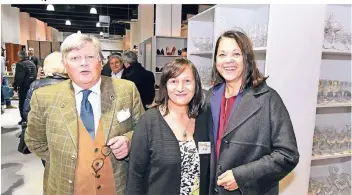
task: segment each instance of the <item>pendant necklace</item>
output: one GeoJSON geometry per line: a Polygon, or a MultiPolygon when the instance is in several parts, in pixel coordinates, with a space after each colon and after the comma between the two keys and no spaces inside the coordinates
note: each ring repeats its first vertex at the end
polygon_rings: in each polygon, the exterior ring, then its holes
{"type": "Polygon", "coordinates": [[[187,132],[188,126],[191,120],[190,118],[185,129],[183,133],[183,140],[185,141],[187,137],[187,132]]]}

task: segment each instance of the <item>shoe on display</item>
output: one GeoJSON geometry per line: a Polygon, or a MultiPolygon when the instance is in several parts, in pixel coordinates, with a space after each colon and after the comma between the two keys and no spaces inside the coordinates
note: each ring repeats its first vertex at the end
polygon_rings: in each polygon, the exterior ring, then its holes
{"type": "Polygon", "coordinates": [[[164,52],[163,48],[162,50],[161,48],[161,55],[165,55],[164,52]]]}
{"type": "Polygon", "coordinates": [[[161,53],[159,49],[157,49],[157,55],[161,55],[161,53]]]}

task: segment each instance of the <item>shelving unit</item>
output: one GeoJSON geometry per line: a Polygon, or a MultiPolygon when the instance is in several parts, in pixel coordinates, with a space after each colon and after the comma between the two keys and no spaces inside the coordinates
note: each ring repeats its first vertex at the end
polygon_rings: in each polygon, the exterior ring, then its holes
{"type": "Polygon", "coordinates": [[[351,157],[352,155],[352,153],[340,153],[336,154],[322,155],[313,155],[312,157],[312,161],[322,160],[329,159],[335,159],[340,158],[351,157]]]}
{"type": "MultiPolygon", "coordinates": [[[[351,72],[352,68],[351,63],[351,50],[347,50],[329,49],[321,48],[321,59],[319,79],[345,81],[351,82],[351,72]]],[[[351,112],[352,102],[330,102],[325,104],[317,104],[315,122],[315,129],[323,130],[326,127],[332,127],[336,129],[334,134],[340,133],[344,129],[346,124],[351,124],[351,112]]],[[[327,169],[335,166],[339,171],[338,175],[343,172],[351,175],[351,153],[345,152],[347,153],[339,153],[322,155],[318,156],[313,154],[311,161],[310,178],[318,178],[328,186],[327,176],[331,175],[327,169]]],[[[326,5],[325,21],[328,21],[330,13],[333,13],[332,21],[336,21],[340,23],[343,29],[351,32],[351,18],[349,17],[351,14],[351,5],[326,5]]],[[[338,189],[332,186],[333,192],[337,194],[338,189]]],[[[332,134],[332,132],[325,132],[325,134],[332,134]]],[[[325,34],[323,30],[321,34],[325,34]]],[[[350,188],[348,193],[351,193],[350,188]]]]}
{"type": "MultiPolygon", "coordinates": [[[[154,36],[149,38],[144,41],[139,45],[140,51],[140,56],[139,60],[144,67],[148,70],[154,73],[155,79],[155,84],[159,86],[161,73],[156,71],[156,67],[161,68],[166,64],[173,59],[177,57],[182,57],[178,55],[178,50],[187,47],[187,38],[180,37],[160,36],[154,36]],[[157,53],[157,49],[163,49],[166,54],[166,46],[171,50],[175,45],[176,50],[175,55],[158,55],[157,53]]],[[[156,99],[158,95],[156,92],[156,99]]],[[[157,91],[160,89],[154,89],[157,91]]]]}

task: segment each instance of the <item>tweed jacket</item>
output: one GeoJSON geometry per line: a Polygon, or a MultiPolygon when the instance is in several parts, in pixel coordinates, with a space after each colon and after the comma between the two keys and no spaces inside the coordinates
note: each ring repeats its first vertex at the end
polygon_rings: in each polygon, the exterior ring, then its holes
{"type": "Polygon", "coordinates": [[[292,171],[299,161],[299,155],[295,135],[289,114],[281,98],[278,93],[264,82],[256,88],[245,89],[243,95],[236,108],[234,105],[224,132],[221,142],[219,160],[217,161],[215,155],[215,142],[217,134],[219,121],[221,98],[225,88],[225,84],[219,84],[210,90],[207,97],[206,104],[208,115],[208,126],[211,138],[213,139],[210,174],[211,179],[210,184],[210,194],[229,195],[277,195],[279,191],[278,187],[279,181],[292,171]],[[217,177],[228,170],[232,170],[235,179],[240,189],[233,191],[228,191],[221,187],[216,185],[217,177]]]}
{"type": "MultiPolygon", "coordinates": [[[[75,100],[74,91],[71,80],[67,80],[55,85],[47,86],[34,91],[30,104],[31,108],[28,118],[28,125],[25,137],[25,141],[30,151],[46,161],[46,165],[44,175],[44,195],[72,195],[74,191],[75,167],[76,167],[78,140],[78,117],[75,100]]],[[[131,139],[133,132],[133,128],[144,111],[137,88],[132,82],[120,79],[113,79],[102,76],[101,89],[101,117],[105,138],[110,138],[121,135],[125,135],[131,139]],[[117,115],[120,111],[129,109],[130,117],[123,121],[117,119],[117,115]]],[[[118,160],[111,154],[110,156],[114,173],[116,189],[117,194],[121,195],[125,194],[128,166],[126,159],[122,160],[118,160]]]]}

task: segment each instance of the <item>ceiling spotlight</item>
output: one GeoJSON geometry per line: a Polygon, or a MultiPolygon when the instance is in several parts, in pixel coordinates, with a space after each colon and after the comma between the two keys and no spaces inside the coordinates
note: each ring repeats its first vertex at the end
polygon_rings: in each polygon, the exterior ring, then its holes
{"type": "Polygon", "coordinates": [[[79,30],[76,32],[79,34],[81,34],[81,31],[79,30]]]}
{"type": "Polygon", "coordinates": [[[102,32],[100,32],[100,35],[104,35],[104,33],[102,32]]]}
{"type": "Polygon", "coordinates": [[[96,27],[100,27],[100,22],[97,22],[96,25],[96,27]]]}
{"type": "Polygon", "coordinates": [[[50,5],[47,5],[47,9],[45,10],[50,11],[55,11],[54,6],[52,4],[48,4],[50,5]]]}
{"type": "Polygon", "coordinates": [[[97,12],[96,7],[95,9],[94,7],[90,9],[90,14],[97,14],[97,12]]]}
{"type": "Polygon", "coordinates": [[[66,20],[65,25],[71,25],[71,24],[70,20],[66,20]]]}

